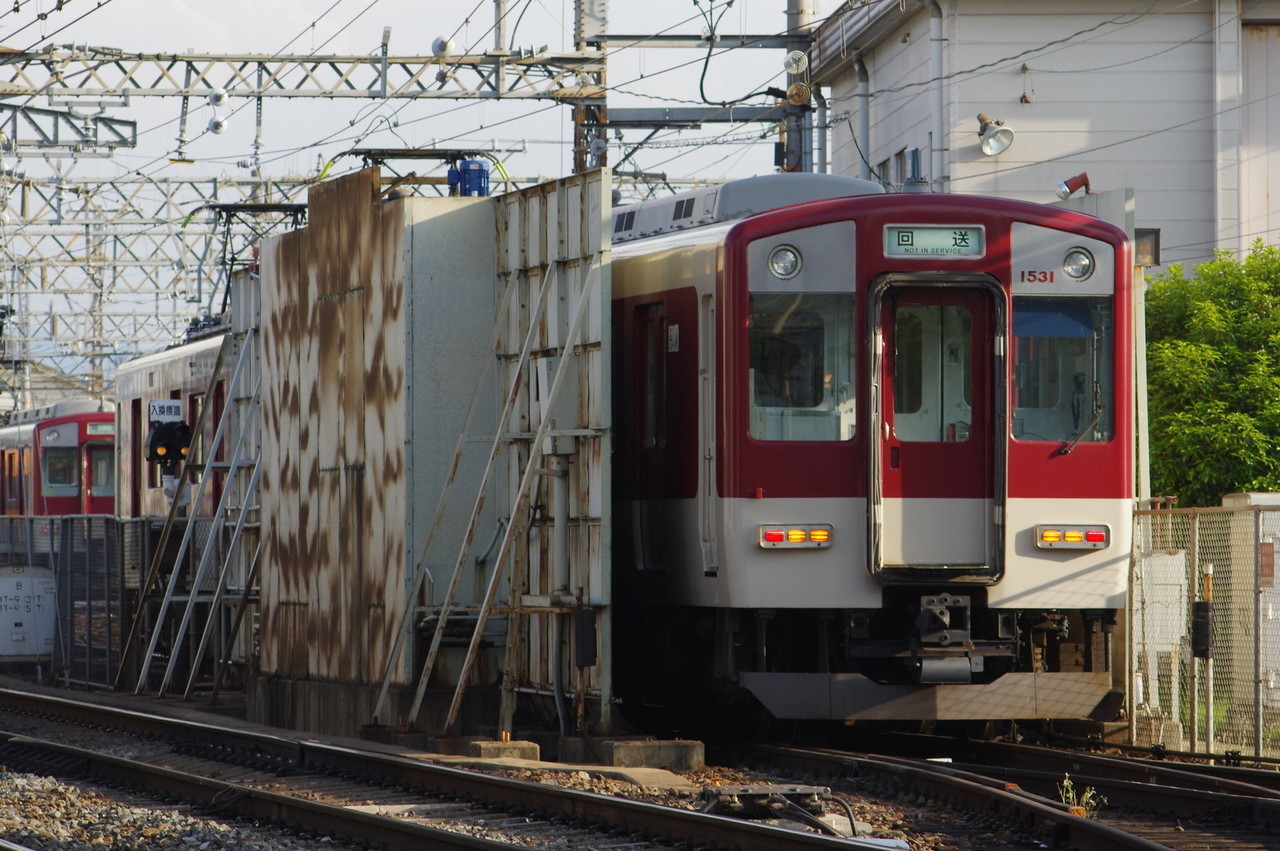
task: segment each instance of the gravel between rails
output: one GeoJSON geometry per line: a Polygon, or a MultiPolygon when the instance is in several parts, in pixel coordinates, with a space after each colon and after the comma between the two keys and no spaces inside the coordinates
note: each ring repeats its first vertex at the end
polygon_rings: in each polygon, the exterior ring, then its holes
{"type": "Polygon", "coordinates": [[[272,826],[258,827],[226,823],[192,814],[188,807],[130,799],[118,791],[84,785],[72,787],[52,778],[19,773],[0,772],[0,838],[44,851],[83,851],[175,849],[231,849],[301,851],[345,851],[354,847],[331,839],[292,835],[272,826]]]}

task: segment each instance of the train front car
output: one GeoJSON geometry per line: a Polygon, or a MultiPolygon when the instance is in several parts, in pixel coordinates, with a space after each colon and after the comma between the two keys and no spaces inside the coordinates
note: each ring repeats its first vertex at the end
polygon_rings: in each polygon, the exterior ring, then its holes
{"type": "Polygon", "coordinates": [[[869,195],[805,202],[741,219],[615,247],[615,503],[619,679],[640,676],[619,690],[631,704],[668,704],[749,693],[776,718],[837,720],[1099,718],[1115,713],[1124,678],[1111,640],[1126,600],[1133,491],[1130,246],[1121,230],[1089,216],[1028,203],[950,195],[869,195]]]}
{"type": "Polygon", "coordinates": [[[108,403],[92,399],[75,399],[11,413],[5,426],[0,427],[0,502],[6,515],[40,516],[111,515],[115,510],[115,434],[114,415],[108,403]]]}

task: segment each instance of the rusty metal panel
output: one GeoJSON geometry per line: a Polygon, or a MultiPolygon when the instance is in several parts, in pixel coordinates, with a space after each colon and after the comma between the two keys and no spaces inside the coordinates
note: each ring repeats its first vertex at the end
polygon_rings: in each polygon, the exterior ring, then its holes
{"type": "Polygon", "coordinates": [[[510,445],[505,479],[509,502],[515,503],[532,469],[527,505],[514,516],[515,538],[528,544],[513,555],[511,579],[521,634],[509,636],[509,651],[519,656],[509,667],[519,689],[549,694],[558,682],[562,690],[577,691],[595,701],[606,726],[611,692],[608,670],[611,591],[608,540],[610,476],[607,467],[610,408],[609,327],[609,173],[602,170],[499,197],[499,278],[517,288],[498,323],[504,332],[500,342],[501,386],[522,388],[506,424],[510,445]],[[571,619],[583,610],[595,614],[595,665],[575,667],[571,619]],[[519,356],[531,337],[527,359],[519,356]]]}
{"type": "Polygon", "coordinates": [[[494,682],[501,659],[492,649],[476,653],[479,644],[522,648],[508,662],[513,688],[579,688],[607,707],[611,697],[604,663],[574,670],[570,618],[585,610],[597,617],[597,659],[609,659],[608,476],[609,379],[608,172],[580,176],[496,198],[411,198],[383,201],[376,168],[313,187],[307,229],[267,240],[262,249],[262,466],[261,669],[264,674],[354,683],[411,684],[431,659],[431,683],[494,682]],[[460,623],[485,623],[471,649],[446,648],[437,660],[427,651],[417,622],[446,610],[466,617],[460,623]],[[497,411],[509,398],[515,402],[504,420],[497,411]],[[553,516],[543,509],[554,497],[561,507],[553,516]],[[508,612],[520,628],[505,634],[508,612]]]}
{"type": "Polygon", "coordinates": [[[265,524],[261,587],[261,670],[267,674],[360,683],[376,679],[393,617],[387,605],[403,605],[405,548],[404,487],[404,324],[403,205],[380,200],[378,170],[368,169],[312,188],[309,197],[309,227],[265,242],[262,249],[263,425],[261,504],[265,524]],[[372,472],[378,486],[367,485],[372,472]]]}
{"type": "Polygon", "coordinates": [[[285,642],[274,637],[305,633],[308,602],[300,576],[299,514],[284,508],[298,501],[298,422],[301,418],[296,386],[298,342],[305,324],[300,319],[304,295],[300,257],[303,240],[299,232],[263,242],[261,249],[262,272],[262,473],[258,496],[267,525],[264,530],[260,572],[260,670],[273,673],[302,676],[307,668],[305,655],[298,659],[301,642],[285,642]]]}

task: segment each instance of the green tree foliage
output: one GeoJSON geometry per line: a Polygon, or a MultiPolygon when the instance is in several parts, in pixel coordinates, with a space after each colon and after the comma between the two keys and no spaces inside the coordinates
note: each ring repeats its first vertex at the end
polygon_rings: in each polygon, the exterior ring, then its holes
{"type": "Polygon", "coordinates": [[[1153,493],[1179,496],[1179,506],[1220,505],[1222,494],[1240,491],[1280,491],[1280,249],[1257,242],[1244,260],[1221,251],[1215,259],[1197,266],[1193,277],[1187,277],[1179,264],[1148,280],[1147,313],[1149,392],[1153,493]]]}

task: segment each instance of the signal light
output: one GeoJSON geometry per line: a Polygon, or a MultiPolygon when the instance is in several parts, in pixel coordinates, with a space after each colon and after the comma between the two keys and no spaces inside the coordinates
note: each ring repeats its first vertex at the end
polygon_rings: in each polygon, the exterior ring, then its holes
{"type": "Polygon", "coordinates": [[[173,467],[188,454],[192,437],[191,430],[187,423],[181,420],[154,422],[146,440],[147,460],[159,463],[166,467],[173,467]]]}
{"type": "Polygon", "coordinates": [[[827,548],[831,546],[833,527],[828,524],[768,524],[759,527],[758,536],[759,545],[763,548],[827,548]]]}
{"type": "Polygon", "coordinates": [[[1064,524],[1060,525],[1039,525],[1035,527],[1035,545],[1041,549],[1100,549],[1108,547],[1110,542],[1109,527],[1091,525],[1064,524]]]}

